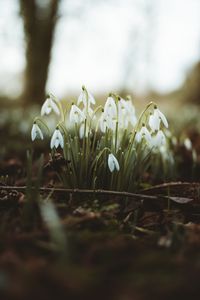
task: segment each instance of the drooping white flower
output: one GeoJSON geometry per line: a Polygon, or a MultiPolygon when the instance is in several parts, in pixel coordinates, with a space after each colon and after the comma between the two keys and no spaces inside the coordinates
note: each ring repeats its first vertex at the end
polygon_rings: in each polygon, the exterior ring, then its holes
{"type": "Polygon", "coordinates": [[[162,130],[158,130],[160,131],[156,132],[156,134],[152,136],[151,142],[151,146],[154,147],[160,148],[160,147],[165,145],[166,143],[166,138],[162,130]]]}
{"type": "Polygon", "coordinates": [[[112,172],[116,169],[118,172],[120,169],[120,167],[118,161],[115,156],[111,153],[110,155],[109,153],[108,160],[108,165],[110,172],[112,172]]]}
{"type": "Polygon", "coordinates": [[[42,132],[39,126],[35,123],[34,123],[32,127],[31,134],[31,138],[33,142],[37,137],[43,140],[44,137],[42,132]]]}
{"type": "Polygon", "coordinates": [[[106,128],[111,130],[114,131],[116,130],[117,119],[116,118],[111,116],[112,115],[109,115],[104,112],[103,112],[100,118],[99,123],[100,129],[104,134],[106,130],[106,128]]]}
{"type": "Polygon", "coordinates": [[[165,127],[168,128],[168,122],[165,116],[157,107],[156,105],[154,108],[154,115],[157,116],[158,119],[159,117],[165,127]]]}
{"type": "Polygon", "coordinates": [[[151,142],[152,138],[150,133],[149,131],[143,123],[142,129],[141,127],[140,131],[137,132],[135,136],[135,139],[137,143],[140,143],[143,138],[150,144],[151,144],[151,142]]]}
{"type": "Polygon", "coordinates": [[[118,106],[118,114],[126,114],[127,112],[127,104],[126,100],[125,100],[122,98],[118,97],[118,104],[117,102],[118,106]]]}
{"type": "Polygon", "coordinates": [[[115,101],[112,96],[109,96],[106,101],[104,108],[104,112],[106,116],[107,115],[109,117],[117,117],[117,107],[115,101]]]}
{"type": "Polygon", "coordinates": [[[137,122],[137,120],[135,112],[135,108],[131,100],[129,98],[126,102],[126,107],[129,119],[129,123],[130,122],[132,126],[135,126],[137,122]]]}
{"type": "Polygon", "coordinates": [[[156,114],[154,110],[154,113],[150,115],[149,120],[149,126],[153,132],[158,131],[160,128],[160,124],[161,120],[157,113],[156,114]]]}
{"type": "Polygon", "coordinates": [[[64,139],[59,129],[57,128],[56,128],[52,136],[50,144],[51,149],[55,148],[53,147],[58,148],[59,144],[61,148],[64,148],[64,139]]]}
{"type": "Polygon", "coordinates": [[[60,111],[58,106],[55,100],[53,99],[51,98],[53,97],[48,96],[46,100],[43,104],[41,110],[41,116],[45,115],[45,114],[47,115],[51,113],[53,111],[58,115],[60,115],[60,111]]]}
{"type": "Polygon", "coordinates": [[[81,110],[79,107],[74,104],[72,104],[69,116],[70,122],[74,124],[76,123],[79,124],[84,121],[86,117],[85,116],[85,115],[81,110]]]}
{"type": "Polygon", "coordinates": [[[83,103],[85,107],[91,104],[95,105],[94,104],[96,103],[95,99],[91,93],[87,91],[85,87],[83,85],[81,93],[78,98],[77,105],[81,105],[79,104],[83,103]]]}
{"type": "Polygon", "coordinates": [[[127,106],[126,102],[127,101],[122,98],[118,97],[117,108],[118,114],[117,118],[119,126],[119,128],[124,129],[126,129],[128,127],[129,121],[129,115],[127,106]]]}

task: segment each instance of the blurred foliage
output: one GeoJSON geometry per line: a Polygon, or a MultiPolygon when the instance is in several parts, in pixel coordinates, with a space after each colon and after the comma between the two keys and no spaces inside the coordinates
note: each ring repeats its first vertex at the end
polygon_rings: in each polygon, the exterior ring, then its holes
{"type": "Polygon", "coordinates": [[[183,95],[183,99],[188,102],[200,105],[200,62],[198,62],[189,72],[186,78],[182,91],[183,95]]]}

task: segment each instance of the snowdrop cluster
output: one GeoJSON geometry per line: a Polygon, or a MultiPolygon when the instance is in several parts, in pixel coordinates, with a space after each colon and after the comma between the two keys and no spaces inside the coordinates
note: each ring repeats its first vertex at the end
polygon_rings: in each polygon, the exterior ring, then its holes
{"type": "Polygon", "coordinates": [[[144,172],[152,165],[156,155],[167,161],[168,153],[168,139],[165,133],[168,127],[168,123],[166,117],[152,101],[137,119],[135,108],[130,97],[124,99],[113,93],[109,94],[104,105],[96,106],[96,101],[92,94],[83,86],[80,95],[76,101],[69,103],[65,105],[52,94],[48,96],[41,109],[41,117],[37,117],[34,121],[31,132],[31,137],[33,141],[36,139],[44,139],[44,135],[50,131],[46,119],[46,115],[54,114],[57,119],[57,125],[50,138],[50,147],[53,158],[56,151],[62,152],[66,163],[62,168],[62,172],[59,176],[67,187],[90,187],[94,188],[101,187],[114,188],[120,190],[133,190],[144,172]]]}
{"type": "Polygon", "coordinates": [[[136,141],[140,143],[142,139],[145,139],[149,146],[150,147],[155,149],[160,147],[166,145],[166,138],[164,133],[161,129],[161,125],[162,125],[166,128],[168,128],[168,122],[164,114],[158,109],[156,105],[154,105],[154,107],[153,112],[150,112],[150,113],[148,121],[147,126],[143,123],[141,128],[136,134],[136,141]]]}

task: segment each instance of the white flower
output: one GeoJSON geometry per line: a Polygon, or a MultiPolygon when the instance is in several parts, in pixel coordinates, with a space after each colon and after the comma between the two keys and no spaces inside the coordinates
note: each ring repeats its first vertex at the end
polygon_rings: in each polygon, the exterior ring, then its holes
{"type": "Polygon", "coordinates": [[[154,110],[154,113],[150,115],[149,120],[149,125],[152,131],[154,132],[159,130],[160,128],[160,124],[161,120],[157,113],[156,114],[154,110]]]}
{"type": "Polygon", "coordinates": [[[34,123],[32,127],[31,134],[31,138],[33,142],[37,137],[38,137],[43,140],[44,136],[43,138],[43,134],[39,126],[35,123],[34,123]]]}
{"type": "Polygon", "coordinates": [[[50,145],[51,149],[55,148],[53,147],[58,148],[59,144],[61,147],[62,148],[64,148],[64,140],[62,135],[59,129],[56,128],[51,139],[50,145]]]}
{"type": "Polygon", "coordinates": [[[114,97],[109,96],[106,101],[104,108],[104,112],[106,116],[107,115],[109,117],[117,117],[117,107],[114,99],[112,98],[114,97]]]}
{"type": "Polygon", "coordinates": [[[137,143],[140,143],[143,138],[144,138],[150,145],[151,143],[152,138],[150,133],[148,129],[144,126],[146,125],[143,125],[139,132],[136,133],[135,139],[137,143]]]}
{"type": "Polygon", "coordinates": [[[163,124],[167,129],[168,127],[168,122],[165,116],[157,107],[158,106],[155,106],[154,111],[155,116],[157,116],[157,118],[160,118],[163,124]]]}
{"type": "Polygon", "coordinates": [[[105,112],[103,112],[100,118],[99,123],[101,131],[104,133],[106,132],[106,128],[111,129],[113,131],[117,130],[116,129],[116,125],[117,121],[116,118],[113,117],[109,115],[105,114],[105,112]]]}
{"type": "Polygon", "coordinates": [[[78,98],[77,105],[80,105],[80,103],[83,103],[85,107],[88,105],[93,104],[97,103],[96,102],[92,94],[86,90],[86,89],[83,85],[81,93],[78,98]]]}
{"type": "Polygon", "coordinates": [[[129,121],[129,117],[128,110],[126,102],[127,101],[119,97],[118,98],[117,106],[118,110],[118,117],[117,115],[118,120],[119,128],[124,129],[126,129],[128,127],[129,121]]]}
{"type": "Polygon", "coordinates": [[[118,97],[118,114],[126,114],[127,112],[127,105],[126,100],[125,100],[122,98],[118,97]]]}
{"type": "Polygon", "coordinates": [[[116,158],[113,154],[109,154],[108,159],[108,165],[110,172],[112,172],[116,169],[118,172],[120,168],[119,165],[118,160],[116,158]]]}
{"type": "Polygon", "coordinates": [[[83,112],[74,104],[72,104],[70,112],[69,117],[71,123],[76,123],[78,124],[84,121],[86,117],[85,116],[83,112]]]}
{"type": "Polygon", "coordinates": [[[129,117],[129,121],[133,127],[134,126],[135,126],[137,122],[137,120],[135,112],[135,108],[131,100],[127,100],[126,103],[127,112],[129,117]]]}
{"type": "Polygon", "coordinates": [[[166,138],[162,130],[159,130],[153,137],[152,135],[152,139],[151,143],[152,147],[160,147],[165,145],[166,143],[166,138]]]}
{"type": "Polygon", "coordinates": [[[46,114],[47,114],[47,115],[51,113],[52,109],[57,115],[60,115],[60,111],[58,106],[55,100],[53,99],[49,96],[46,100],[42,106],[41,110],[41,114],[42,116],[46,114]]]}

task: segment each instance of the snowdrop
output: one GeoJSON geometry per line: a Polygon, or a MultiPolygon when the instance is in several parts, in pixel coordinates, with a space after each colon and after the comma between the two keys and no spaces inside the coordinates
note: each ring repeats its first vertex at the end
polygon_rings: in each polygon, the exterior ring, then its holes
{"type": "Polygon", "coordinates": [[[55,146],[56,150],[60,144],[61,149],[62,148],[64,148],[64,139],[59,129],[57,128],[56,128],[51,139],[50,146],[52,150],[55,146]]]}
{"type": "Polygon", "coordinates": [[[120,167],[118,161],[115,156],[111,153],[110,155],[109,153],[108,160],[108,165],[110,172],[112,172],[116,169],[118,172],[120,169],[120,167]]]}
{"type": "Polygon", "coordinates": [[[100,130],[104,133],[106,132],[106,128],[111,130],[114,131],[116,130],[117,119],[108,115],[104,113],[103,112],[100,118],[99,127],[100,125],[100,130]]]}
{"type": "Polygon", "coordinates": [[[41,116],[47,115],[51,113],[53,111],[58,115],[60,115],[60,111],[58,106],[56,102],[53,97],[49,96],[48,96],[46,100],[42,106],[41,111],[41,116]]]}
{"type": "Polygon", "coordinates": [[[118,98],[118,104],[117,102],[118,114],[117,119],[119,124],[119,128],[124,129],[126,129],[128,127],[129,121],[128,109],[127,108],[126,101],[123,99],[119,97],[118,98]]]}
{"type": "Polygon", "coordinates": [[[79,124],[84,121],[86,117],[85,116],[85,115],[78,106],[76,106],[73,102],[72,104],[69,116],[70,122],[73,124],[77,123],[78,124],[79,124]]]}
{"type": "Polygon", "coordinates": [[[151,144],[151,142],[152,138],[150,133],[148,129],[146,127],[144,123],[142,127],[136,134],[135,137],[136,142],[139,143],[141,142],[143,138],[150,144],[151,144]]]}
{"type": "Polygon", "coordinates": [[[156,113],[151,114],[153,113],[151,113],[149,119],[149,126],[153,132],[158,131],[160,128],[160,124],[161,120],[160,119],[156,113]]]}
{"type": "Polygon", "coordinates": [[[135,108],[129,96],[126,102],[126,109],[128,116],[130,124],[134,127],[136,125],[137,121],[136,115],[135,112],[135,108]]]}
{"type": "Polygon", "coordinates": [[[109,96],[106,101],[104,108],[105,115],[108,117],[116,117],[117,115],[117,107],[115,101],[112,96],[109,96]]]}
{"type": "Polygon", "coordinates": [[[158,130],[160,131],[157,131],[155,135],[153,135],[151,139],[151,143],[152,147],[156,147],[158,148],[165,145],[166,143],[166,138],[162,130],[158,130]]]}
{"type": "Polygon", "coordinates": [[[159,117],[165,127],[168,128],[168,122],[165,116],[157,107],[158,106],[154,106],[154,113],[153,113],[155,117],[155,118],[159,119],[159,117]]]}
{"type": "Polygon", "coordinates": [[[125,100],[122,98],[118,97],[118,104],[117,102],[118,106],[118,114],[123,114],[123,115],[127,113],[127,105],[126,100],[125,100]]]}
{"type": "MultiPolygon", "coordinates": [[[[59,123],[51,125],[48,121],[48,127],[42,118],[35,119],[31,132],[31,137],[33,141],[37,138],[43,139],[43,134],[40,127],[48,132],[53,132],[50,142],[50,148],[54,150],[60,147],[63,149],[62,154],[65,160],[71,162],[63,168],[59,177],[67,187],[74,188],[107,188],[111,189],[133,191],[138,185],[138,178],[142,178],[147,166],[151,171],[151,167],[158,168],[158,172],[162,172],[164,156],[168,157],[171,144],[167,141],[173,138],[167,134],[167,130],[161,131],[162,126],[168,127],[167,119],[161,111],[151,102],[145,109],[137,120],[135,112],[135,108],[130,98],[124,99],[112,93],[107,98],[104,107],[93,108],[95,101],[94,97],[87,91],[85,87],[82,87],[82,91],[77,101],[77,106],[73,102],[66,115],[64,108],[54,96],[50,95],[42,106],[41,112],[42,116],[53,112],[59,115],[59,123]],[[115,156],[120,157],[120,162],[115,156]],[[158,163],[154,164],[156,158],[158,163]],[[142,144],[137,146],[137,142],[142,144]]],[[[55,118],[49,118],[52,123],[55,118]]],[[[56,154],[52,151],[52,158],[56,154]]]]}
{"type": "Polygon", "coordinates": [[[38,137],[43,140],[44,137],[42,132],[39,126],[35,123],[34,123],[32,127],[31,134],[31,138],[33,142],[37,137],[38,137]]]}
{"type": "Polygon", "coordinates": [[[83,103],[85,107],[90,106],[90,104],[94,104],[93,105],[96,103],[95,99],[91,93],[87,91],[85,87],[83,85],[81,93],[78,98],[77,105],[81,105],[79,104],[83,103]]]}

